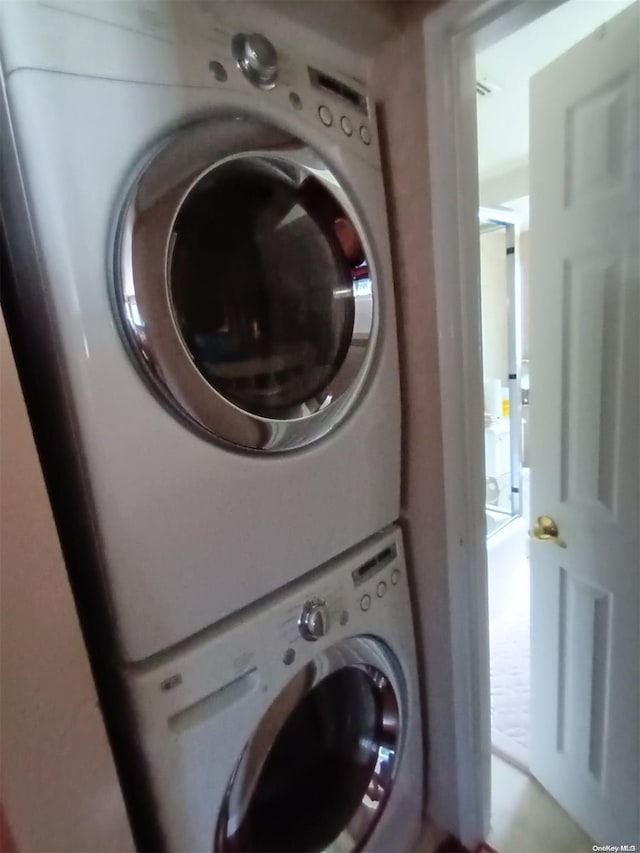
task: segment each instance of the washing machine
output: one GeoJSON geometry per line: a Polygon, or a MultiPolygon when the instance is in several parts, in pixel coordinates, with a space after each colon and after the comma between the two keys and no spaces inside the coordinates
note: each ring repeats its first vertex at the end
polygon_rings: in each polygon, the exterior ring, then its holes
{"type": "Polygon", "coordinates": [[[279,851],[407,851],[418,835],[421,820],[423,761],[420,710],[412,620],[401,534],[394,526],[278,594],[239,613],[161,659],[131,666],[128,677],[139,721],[142,743],[167,846],[170,851],[279,851]]]}
{"type": "Polygon", "coordinates": [[[400,420],[395,315],[384,197],[374,108],[361,81],[306,53],[304,39],[289,43],[286,20],[269,26],[269,11],[261,8],[262,32],[253,32],[251,5],[198,2],[48,2],[0,3],[0,41],[3,69],[3,217],[29,340],[43,387],[63,401],[67,434],[79,464],[106,594],[123,660],[140,661],[168,648],[291,582],[393,522],[399,516],[400,420]]]}

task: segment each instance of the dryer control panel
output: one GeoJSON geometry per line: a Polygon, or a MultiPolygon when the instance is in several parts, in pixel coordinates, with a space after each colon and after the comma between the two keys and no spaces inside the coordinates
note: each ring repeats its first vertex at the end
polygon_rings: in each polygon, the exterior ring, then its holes
{"type": "Polygon", "coordinates": [[[301,29],[273,8],[252,7],[251,20],[255,30],[243,29],[248,17],[239,4],[208,1],[159,3],[155,0],[116,3],[105,0],[41,0],[31,3],[0,3],[0,44],[6,76],[18,68],[35,68],[77,75],[135,82],[216,90],[215,105],[244,107],[244,99],[260,113],[277,113],[287,127],[303,121],[312,135],[318,135],[380,169],[375,113],[363,83],[364,67],[358,54],[339,49],[307,27],[304,42],[309,51],[299,51],[301,29]]]}

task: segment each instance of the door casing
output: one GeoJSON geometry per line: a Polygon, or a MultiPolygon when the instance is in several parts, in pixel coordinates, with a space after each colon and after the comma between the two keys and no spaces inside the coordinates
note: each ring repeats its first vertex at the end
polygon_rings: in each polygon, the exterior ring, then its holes
{"type": "Polygon", "coordinates": [[[478,215],[475,52],[486,48],[562,4],[563,0],[542,0],[533,4],[522,0],[479,0],[465,4],[449,0],[423,20],[427,130],[434,273],[437,311],[439,366],[442,417],[447,589],[438,590],[422,607],[426,618],[446,601],[452,630],[439,649],[424,653],[449,658],[453,676],[437,688],[449,692],[453,714],[452,733],[431,757],[429,811],[430,818],[454,833],[471,849],[488,836],[490,815],[490,710],[487,585],[484,507],[484,460],[481,429],[483,413],[478,215]],[[450,768],[433,765],[449,760],[450,768]]]}

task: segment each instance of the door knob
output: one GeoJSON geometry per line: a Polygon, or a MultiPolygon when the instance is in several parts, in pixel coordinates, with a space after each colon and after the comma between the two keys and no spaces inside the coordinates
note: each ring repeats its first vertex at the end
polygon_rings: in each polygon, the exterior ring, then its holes
{"type": "Polygon", "coordinates": [[[563,548],[567,547],[566,542],[560,538],[557,524],[550,516],[543,515],[538,517],[537,521],[533,528],[529,533],[530,537],[542,541],[549,541],[563,548]]]}

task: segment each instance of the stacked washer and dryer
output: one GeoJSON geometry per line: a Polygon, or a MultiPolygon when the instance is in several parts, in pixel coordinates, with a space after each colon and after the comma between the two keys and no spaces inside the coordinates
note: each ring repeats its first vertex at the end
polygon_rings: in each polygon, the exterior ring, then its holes
{"type": "Polygon", "coordinates": [[[282,20],[256,34],[238,9],[207,3],[48,2],[2,3],[4,228],[15,276],[17,301],[46,313],[60,368],[68,423],[86,479],[89,509],[101,555],[100,578],[117,638],[117,652],[132,701],[145,765],[167,849],[179,851],[405,850],[417,834],[422,809],[422,744],[415,648],[399,518],[400,418],[395,316],[384,195],[374,114],[361,83],[289,46],[282,20]]]}

